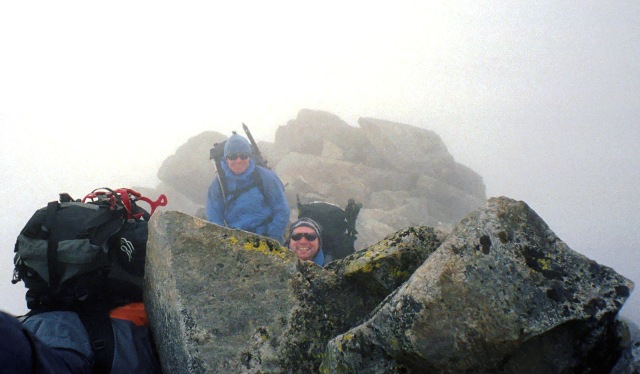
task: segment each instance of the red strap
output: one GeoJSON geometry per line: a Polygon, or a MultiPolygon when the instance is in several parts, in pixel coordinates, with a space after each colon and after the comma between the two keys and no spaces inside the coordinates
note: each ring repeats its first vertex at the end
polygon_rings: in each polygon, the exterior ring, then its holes
{"type": "Polygon", "coordinates": [[[140,218],[143,214],[144,213],[134,214],[132,211],[131,206],[130,191],[136,192],[135,191],[128,189],[125,188],[115,189],[114,193],[120,196],[120,200],[122,201],[122,204],[127,212],[127,219],[129,219],[140,218]]]}
{"type": "Polygon", "coordinates": [[[166,206],[168,201],[167,200],[166,196],[163,194],[161,194],[156,201],[152,201],[152,200],[146,197],[139,197],[139,200],[145,201],[146,202],[150,205],[151,209],[150,215],[154,215],[153,214],[157,207],[162,206],[166,206]]]}
{"type": "Polygon", "coordinates": [[[96,189],[94,190],[90,193],[85,196],[82,200],[83,204],[87,199],[91,199],[92,201],[102,195],[107,196],[111,205],[111,209],[115,209],[117,202],[115,198],[114,191],[111,190],[107,188],[99,188],[101,189],[96,189]]]}
{"type": "Polygon", "coordinates": [[[127,212],[127,219],[139,219],[145,214],[142,212],[133,214],[131,207],[131,201],[142,200],[149,204],[151,210],[150,215],[152,215],[159,206],[166,206],[168,202],[166,195],[161,194],[156,201],[155,201],[143,196],[138,192],[132,189],[127,188],[123,188],[112,190],[105,188],[103,189],[97,189],[88,194],[83,198],[82,202],[85,202],[88,198],[92,200],[102,195],[106,195],[109,199],[112,207],[114,209],[118,202],[115,196],[119,196],[120,201],[127,212]]]}

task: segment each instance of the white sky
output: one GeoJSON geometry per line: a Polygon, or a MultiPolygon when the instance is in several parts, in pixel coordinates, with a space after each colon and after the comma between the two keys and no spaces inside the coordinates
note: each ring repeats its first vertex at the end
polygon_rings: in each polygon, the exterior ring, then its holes
{"type": "MultiPolygon", "coordinates": [[[[526,201],[570,247],[640,283],[640,191],[640,153],[636,144],[640,138],[640,1],[554,1],[519,2],[433,1],[329,1],[211,2],[125,1],[100,2],[68,1],[0,2],[0,12],[0,201],[6,212],[0,220],[0,309],[15,313],[25,312],[22,285],[10,285],[14,238],[33,212],[65,190],[78,198],[97,187],[155,186],[159,164],[189,138],[209,129],[227,133],[247,123],[258,140],[272,141],[277,127],[294,118],[302,108],[327,110],[356,126],[358,117],[372,117],[405,123],[437,131],[456,160],[483,175],[489,197],[503,195],[526,201]]],[[[622,312],[640,324],[640,297],[636,290],[622,312]]]]}

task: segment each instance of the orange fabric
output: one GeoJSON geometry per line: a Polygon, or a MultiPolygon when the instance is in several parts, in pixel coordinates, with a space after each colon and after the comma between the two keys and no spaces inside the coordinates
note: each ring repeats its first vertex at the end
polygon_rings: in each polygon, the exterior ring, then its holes
{"type": "Polygon", "coordinates": [[[148,326],[148,321],[146,311],[142,302],[138,302],[134,303],[131,303],[114,309],[110,311],[110,317],[112,318],[131,321],[138,326],[148,326]]]}

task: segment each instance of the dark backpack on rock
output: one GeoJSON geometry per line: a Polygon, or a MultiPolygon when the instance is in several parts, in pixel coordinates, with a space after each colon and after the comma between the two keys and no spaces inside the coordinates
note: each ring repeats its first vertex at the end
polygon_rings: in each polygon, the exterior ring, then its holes
{"type": "MultiPolygon", "coordinates": [[[[130,189],[110,190],[105,188],[93,191],[81,201],[72,199],[68,194],[60,194],[60,201],[53,201],[35,212],[20,233],[15,244],[14,271],[12,283],[23,281],[27,289],[26,300],[30,315],[48,311],[61,310],[76,311],[81,318],[93,342],[113,350],[113,341],[108,313],[110,309],[132,302],[142,301],[141,283],[144,270],[148,229],[148,220],[157,207],[166,205],[167,201],[163,194],[155,202],[130,189]],[[151,214],[136,204],[140,201],[147,202],[151,208],[151,214]],[[111,343],[105,336],[110,336],[111,343]]],[[[111,356],[101,358],[101,351],[97,351],[94,343],[94,350],[98,364],[111,366],[111,356]]]]}
{"type": "Polygon", "coordinates": [[[154,211],[157,206],[166,205],[166,198],[163,194],[155,203],[130,189],[109,190],[101,189],[93,192],[80,201],[75,201],[65,194],[61,194],[60,201],[50,202],[47,206],[36,211],[20,233],[15,245],[14,276],[12,283],[23,281],[27,289],[27,305],[29,309],[48,308],[71,309],[79,303],[104,296],[105,283],[118,281],[108,279],[109,272],[115,266],[120,266],[129,274],[139,277],[143,275],[147,235],[147,224],[150,214],[136,204],[138,200],[148,201],[154,211]]]}
{"type": "Polygon", "coordinates": [[[322,246],[327,262],[343,258],[355,252],[354,244],[357,238],[357,232],[355,228],[355,223],[362,204],[356,204],[353,199],[349,199],[348,204],[344,210],[337,205],[325,202],[318,201],[302,204],[297,196],[298,218],[311,218],[321,226],[322,232],[322,246]]]}

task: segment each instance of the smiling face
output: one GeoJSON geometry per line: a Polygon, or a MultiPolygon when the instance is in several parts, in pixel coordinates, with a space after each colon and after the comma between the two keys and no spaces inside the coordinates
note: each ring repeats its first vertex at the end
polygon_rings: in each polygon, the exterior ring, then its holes
{"type": "Polygon", "coordinates": [[[299,259],[307,261],[313,261],[319,250],[319,239],[316,232],[311,227],[301,226],[293,230],[290,238],[289,247],[292,251],[299,259]],[[310,240],[305,234],[315,236],[314,240],[310,240]],[[296,235],[301,234],[303,235],[296,235]]]}
{"type": "Polygon", "coordinates": [[[227,157],[227,164],[230,170],[236,175],[241,174],[246,171],[249,166],[250,162],[250,156],[246,154],[232,154],[227,157]]]}

